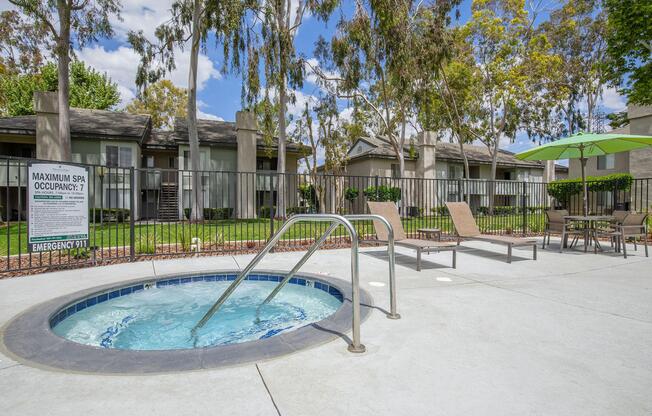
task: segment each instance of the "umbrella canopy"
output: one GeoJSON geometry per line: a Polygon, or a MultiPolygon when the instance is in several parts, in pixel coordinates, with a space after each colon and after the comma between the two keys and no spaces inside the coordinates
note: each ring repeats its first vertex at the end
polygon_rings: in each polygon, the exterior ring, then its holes
{"type": "Polygon", "coordinates": [[[625,134],[607,133],[602,134],[590,133],[578,133],[571,136],[519,153],[515,155],[518,159],[525,160],[547,160],[570,159],[581,159],[581,170],[583,186],[583,207],[584,215],[588,214],[587,186],[585,172],[586,162],[588,157],[598,156],[628,151],[646,147],[652,146],[652,136],[646,136],[625,134]]]}
{"type": "Polygon", "coordinates": [[[521,160],[544,160],[577,159],[622,152],[652,146],[652,136],[606,133],[602,134],[586,133],[579,133],[514,155],[521,160]]]}

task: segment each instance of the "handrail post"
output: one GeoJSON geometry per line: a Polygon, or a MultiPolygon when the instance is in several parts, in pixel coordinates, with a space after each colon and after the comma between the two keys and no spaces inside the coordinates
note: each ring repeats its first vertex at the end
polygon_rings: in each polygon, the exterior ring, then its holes
{"type": "Polygon", "coordinates": [[[392,225],[382,216],[374,214],[358,214],[354,215],[346,215],[345,218],[350,221],[371,220],[376,220],[383,224],[387,230],[388,234],[387,250],[389,261],[389,278],[390,300],[390,312],[385,316],[389,319],[399,319],[402,317],[397,312],[397,293],[395,277],[395,252],[394,233],[392,225]]]}

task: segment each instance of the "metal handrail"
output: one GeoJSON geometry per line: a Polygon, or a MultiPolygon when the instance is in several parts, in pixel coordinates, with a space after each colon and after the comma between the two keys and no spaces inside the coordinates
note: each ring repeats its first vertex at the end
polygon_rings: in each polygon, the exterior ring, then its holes
{"type": "Polygon", "coordinates": [[[372,214],[357,214],[355,215],[345,215],[345,218],[351,221],[370,220],[376,220],[383,224],[386,227],[388,235],[387,242],[387,248],[389,268],[390,309],[390,313],[386,315],[387,318],[392,319],[400,319],[401,315],[397,313],[397,309],[395,273],[395,254],[394,233],[392,225],[383,216],[372,214]]]}
{"type": "MultiPolygon", "coordinates": [[[[288,219],[272,237],[265,246],[243,270],[233,282],[194,327],[191,332],[192,336],[196,337],[196,331],[205,325],[212,316],[218,311],[228,298],[239,285],[280,239],[281,236],[295,223],[302,221],[315,222],[328,221],[344,227],[347,231],[351,239],[351,273],[352,295],[351,299],[352,305],[352,343],[347,347],[350,352],[361,353],[365,351],[365,346],[360,343],[360,295],[358,254],[359,242],[358,236],[356,231],[352,224],[344,217],[336,214],[297,214],[288,219]]],[[[317,249],[315,248],[311,254],[317,249]]]]}
{"type": "MultiPolygon", "coordinates": [[[[371,220],[375,220],[379,221],[386,227],[388,234],[388,242],[387,240],[389,263],[389,277],[390,299],[390,312],[386,314],[387,318],[392,319],[400,319],[400,314],[397,313],[395,274],[394,234],[392,225],[382,216],[373,214],[362,214],[358,215],[346,215],[343,217],[350,221],[371,220]]],[[[333,231],[337,228],[338,224],[334,223],[318,240],[316,240],[299,262],[293,268],[256,309],[256,323],[260,322],[260,311],[262,307],[271,301],[298,271],[326,240],[333,231]]]]}
{"type": "Polygon", "coordinates": [[[256,313],[255,323],[260,323],[260,311],[263,306],[271,301],[277,294],[281,290],[306,262],[318,249],[326,240],[329,236],[339,225],[338,223],[333,223],[318,240],[316,240],[304,255],[295,265],[292,269],[257,308],[256,313]]]}

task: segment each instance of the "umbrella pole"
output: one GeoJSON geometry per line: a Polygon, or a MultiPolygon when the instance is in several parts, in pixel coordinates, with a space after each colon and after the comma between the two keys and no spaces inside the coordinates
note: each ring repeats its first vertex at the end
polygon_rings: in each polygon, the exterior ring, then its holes
{"type": "Polygon", "coordinates": [[[588,202],[587,187],[585,171],[586,164],[587,160],[584,156],[584,146],[580,144],[580,155],[581,169],[583,196],[583,215],[586,216],[588,215],[588,202]]]}

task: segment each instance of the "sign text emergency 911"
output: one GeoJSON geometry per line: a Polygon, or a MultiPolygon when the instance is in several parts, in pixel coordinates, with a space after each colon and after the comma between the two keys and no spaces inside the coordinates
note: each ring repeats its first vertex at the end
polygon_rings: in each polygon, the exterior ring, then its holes
{"type": "Polygon", "coordinates": [[[52,163],[31,163],[28,168],[28,252],[39,252],[55,250],[62,250],[88,247],[89,242],[88,175],[88,169],[84,167],[52,163]]]}

